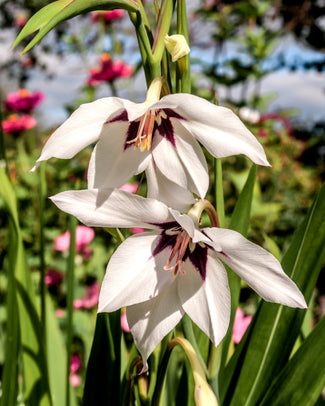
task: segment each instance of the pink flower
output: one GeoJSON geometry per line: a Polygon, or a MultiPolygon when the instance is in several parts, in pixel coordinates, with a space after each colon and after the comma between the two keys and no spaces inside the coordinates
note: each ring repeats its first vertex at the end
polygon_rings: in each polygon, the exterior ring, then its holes
{"type": "Polygon", "coordinates": [[[72,354],[70,362],[70,372],[74,373],[79,371],[80,370],[82,365],[81,358],[78,353],[73,353],[75,354],[72,354]]]}
{"type": "Polygon", "coordinates": [[[49,269],[46,271],[45,278],[45,284],[50,287],[51,286],[58,286],[62,281],[64,277],[64,274],[60,272],[53,269],[49,269]]]}
{"type": "Polygon", "coordinates": [[[123,190],[130,193],[136,193],[136,192],[138,188],[139,183],[137,182],[133,183],[127,183],[123,185],[118,189],[123,190]]]}
{"type": "Polygon", "coordinates": [[[116,9],[114,10],[104,11],[106,10],[95,11],[91,13],[91,18],[92,22],[97,22],[101,20],[102,20],[107,23],[111,23],[116,20],[122,18],[125,14],[124,10],[120,9],[116,9]]]}
{"type": "Polygon", "coordinates": [[[85,295],[81,298],[74,300],[74,308],[77,310],[82,308],[87,309],[89,309],[97,305],[98,303],[99,294],[100,288],[98,281],[94,281],[93,285],[86,286],[86,291],[85,295]]]}
{"type": "MultiPolygon", "coordinates": [[[[91,249],[87,246],[94,238],[95,234],[93,229],[86,226],[78,225],[76,229],[76,248],[77,252],[83,254],[86,260],[88,259],[91,253],[91,249]]],[[[67,230],[65,233],[56,237],[54,243],[54,249],[58,251],[68,251],[70,246],[70,232],[67,230]]]]}
{"type": "Polygon", "coordinates": [[[130,329],[128,323],[126,314],[126,310],[124,310],[123,312],[122,310],[121,317],[121,327],[124,332],[130,333],[131,330],[130,329]]]}
{"type": "Polygon", "coordinates": [[[74,354],[72,354],[70,362],[70,375],[69,380],[71,385],[75,387],[79,386],[81,383],[81,377],[77,373],[81,368],[82,364],[80,356],[76,353],[74,354]]]}
{"type": "Polygon", "coordinates": [[[232,339],[236,345],[237,344],[241,341],[241,340],[250,323],[252,319],[252,316],[248,315],[249,316],[245,316],[244,311],[239,308],[237,308],[236,312],[235,317],[232,334],[232,339]]]}
{"type": "Polygon", "coordinates": [[[10,111],[23,112],[28,113],[35,109],[45,97],[44,93],[37,91],[33,93],[25,89],[18,89],[17,93],[9,93],[4,101],[4,105],[7,110],[10,111]]]}
{"type": "Polygon", "coordinates": [[[15,17],[15,25],[19,28],[23,28],[27,22],[28,21],[28,17],[25,15],[21,13],[19,14],[15,17]]]}
{"type": "Polygon", "coordinates": [[[130,230],[132,234],[136,234],[141,233],[147,230],[144,230],[146,229],[135,227],[137,228],[131,228],[130,230]]]}
{"type": "Polygon", "coordinates": [[[100,67],[90,68],[90,76],[87,81],[87,84],[91,86],[95,86],[101,82],[112,82],[119,78],[132,76],[133,70],[133,66],[125,64],[121,61],[113,62],[109,53],[102,53],[100,61],[100,67]]]}
{"type": "Polygon", "coordinates": [[[32,117],[26,114],[20,116],[16,114],[12,114],[7,117],[7,119],[2,121],[2,125],[4,133],[9,134],[15,135],[16,136],[20,134],[20,133],[24,131],[32,128],[36,126],[37,122],[36,122],[35,118],[32,117]]]}

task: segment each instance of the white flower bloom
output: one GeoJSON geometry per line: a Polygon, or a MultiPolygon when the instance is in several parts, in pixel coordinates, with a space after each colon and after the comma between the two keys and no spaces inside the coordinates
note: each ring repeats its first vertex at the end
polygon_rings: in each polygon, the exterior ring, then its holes
{"type": "MultiPolygon", "coordinates": [[[[188,94],[174,94],[168,95],[159,100],[161,84],[161,78],[156,78],[148,90],[147,100],[143,103],[134,103],[128,100],[114,97],[103,98],[91,103],[82,105],[54,132],[45,145],[33,170],[43,161],[52,157],[63,158],[70,158],[88,145],[97,142],[91,157],[88,172],[88,188],[119,187],[128,181],[130,177],[143,171],[150,166],[152,170],[160,173],[149,176],[149,192],[152,187],[151,180],[155,181],[156,177],[163,176],[168,187],[170,182],[203,198],[207,192],[209,181],[206,161],[198,141],[215,157],[224,157],[243,153],[254,162],[261,165],[269,165],[262,147],[253,135],[231,110],[213,104],[196,96],[188,94]]],[[[154,192],[150,192],[150,196],[162,200],[164,195],[158,187],[153,187],[154,192]]]]}
{"type": "Polygon", "coordinates": [[[216,346],[227,332],[230,314],[230,295],[227,276],[223,263],[227,264],[265,300],[294,307],[305,308],[306,304],[303,296],[293,281],[285,274],[276,258],[262,248],[250,242],[237,232],[214,227],[199,229],[191,214],[181,214],[177,211],[154,199],[147,199],[119,190],[101,190],[66,191],[51,198],[60,209],[74,215],[88,226],[113,227],[140,227],[155,230],[132,236],[123,242],[110,259],[102,286],[99,301],[99,312],[111,312],[127,305],[127,319],[136,344],[143,358],[144,366],[150,354],[167,333],[172,330],[186,312],[216,346]]]}

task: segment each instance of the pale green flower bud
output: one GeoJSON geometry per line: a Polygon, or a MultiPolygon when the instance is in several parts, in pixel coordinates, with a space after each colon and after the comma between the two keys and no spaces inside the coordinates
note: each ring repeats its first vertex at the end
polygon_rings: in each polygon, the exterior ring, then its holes
{"type": "Polygon", "coordinates": [[[165,45],[168,51],[171,55],[172,57],[172,61],[174,62],[190,53],[190,49],[186,40],[184,36],[179,34],[172,35],[170,36],[166,34],[164,38],[165,45]]]}

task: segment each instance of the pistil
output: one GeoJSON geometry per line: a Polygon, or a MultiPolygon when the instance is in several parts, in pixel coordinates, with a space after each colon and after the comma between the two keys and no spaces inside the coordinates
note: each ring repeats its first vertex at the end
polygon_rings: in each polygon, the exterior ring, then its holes
{"type": "Polygon", "coordinates": [[[191,238],[187,232],[183,231],[178,234],[176,241],[166,265],[164,268],[166,271],[174,270],[174,275],[175,277],[179,270],[182,274],[186,273],[182,270],[183,259],[186,252],[188,246],[191,240],[191,238]],[[175,265],[172,266],[170,265],[172,261],[178,252],[176,260],[175,265]]]}

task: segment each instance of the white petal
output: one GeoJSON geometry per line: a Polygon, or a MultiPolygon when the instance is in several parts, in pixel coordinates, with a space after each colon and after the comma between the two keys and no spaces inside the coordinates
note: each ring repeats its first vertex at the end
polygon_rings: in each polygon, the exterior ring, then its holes
{"type": "Polygon", "coordinates": [[[123,109],[123,100],[115,97],[109,97],[100,99],[91,103],[83,104],[52,134],[46,143],[39,158],[36,162],[35,166],[32,170],[36,169],[40,162],[48,159],[52,157],[69,159],[87,146],[98,140],[105,127],[102,127],[106,121],[123,109]]]}
{"type": "Polygon", "coordinates": [[[152,253],[158,243],[160,238],[160,234],[151,233],[145,233],[137,234],[126,239],[118,248],[110,259],[102,285],[99,300],[98,312],[109,312],[114,311],[122,307],[131,305],[149,300],[160,294],[173,282],[173,273],[164,270],[163,268],[166,264],[171,251],[169,247],[165,249],[153,258],[152,253]]]}
{"type": "Polygon", "coordinates": [[[151,353],[162,340],[178,323],[184,314],[181,307],[177,292],[176,281],[152,300],[131,306],[127,308],[127,315],[128,323],[136,345],[143,359],[144,367],[145,371],[147,368],[146,361],[151,353]]]}
{"type": "Polygon", "coordinates": [[[164,176],[183,188],[188,190],[188,182],[185,170],[180,160],[175,148],[171,143],[171,142],[158,135],[156,131],[153,141],[152,146],[152,151],[153,159],[156,165],[164,176]]]}
{"type": "Polygon", "coordinates": [[[126,183],[132,176],[141,172],[145,169],[147,160],[151,159],[148,151],[142,151],[131,146],[126,149],[124,147],[129,122],[116,122],[109,124],[99,140],[91,156],[88,171],[88,188],[104,188],[119,187],[126,183]]]}
{"type": "MultiPolygon", "coordinates": [[[[286,275],[277,259],[264,249],[252,243],[235,231],[215,228],[205,228],[204,231],[211,239],[216,241],[222,248],[222,252],[215,252],[215,255],[221,259],[255,290],[265,300],[293,307],[306,308],[307,306],[302,294],[294,282],[286,275]]],[[[209,244],[213,246],[213,242],[209,244]]]]}
{"type": "Polygon", "coordinates": [[[193,196],[188,190],[181,187],[173,182],[169,179],[164,176],[159,169],[154,165],[153,161],[150,161],[146,169],[146,172],[148,188],[147,197],[156,199],[164,203],[169,207],[182,211],[187,211],[191,205],[195,203],[195,200],[193,196]]]}
{"type": "Polygon", "coordinates": [[[198,326],[211,340],[216,347],[220,343],[227,331],[230,317],[230,294],[226,272],[222,264],[216,259],[208,255],[205,281],[203,281],[198,271],[196,271],[188,259],[183,266],[186,275],[180,275],[180,279],[178,285],[178,290],[183,309],[198,326]]]}
{"type": "Polygon", "coordinates": [[[186,94],[172,94],[161,99],[161,105],[177,105],[175,111],[187,120],[179,121],[194,137],[204,145],[213,156],[218,157],[224,157],[239,154],[243,154],[247,156],[254,162],[261,165],[269,166],[264,150],[253,134],[249,131],[241,121],[230,109],[215,105],[197,96],[186,94]]]}
{"type": "Polygon", "coordinates": [[[186,131],[184,127],[180,125],[179,121],[175,119],[171,119],[175,132],[175,140],[177,153],[186,171],[187,177],[188,188],[203,199],[207,193],[209,182],[208,170],[206,160],[199,144],[188,131],[186,131]]]}
{"type": "Polygon", "coordinates": [[[117,189],[87,189],[89,190],[69,191],[61,192],[50,199],[62,210],[77,217],[80,221],[89,226],[98,227],[119,227],[123,228],[136,227],[154,229],[159,227],[160,223],[165,223],[174,220],[166,205],[153,199],[147,199],[140,196],[117,189]]]}

